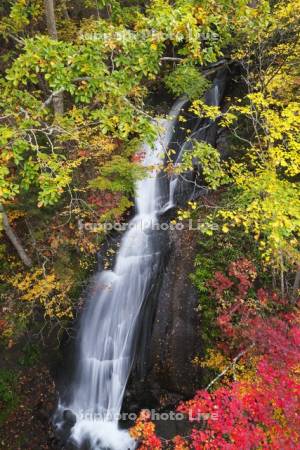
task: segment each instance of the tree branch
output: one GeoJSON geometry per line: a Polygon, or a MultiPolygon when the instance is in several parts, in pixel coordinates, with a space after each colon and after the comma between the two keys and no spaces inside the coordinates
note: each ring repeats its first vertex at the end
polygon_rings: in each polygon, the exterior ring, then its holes
{"type": "Polygon", "coordinates": [[[206,390],[209,390],[213,384],[214,384],[228,372],[228,370],[235,366],[238,360],[247,353],[248,353],[250,349],[254,347],[255,344],[254,343],[252,344],[244,350],[239,353],[225,369],[216,377],[210,382],[206,388],[206,390]]]}
{"type": "Polygon", "coordinates": [[[30,267],[32,266],[32,262],[30,258],[27,254],[22,245],[18,237],[11,226],[10,226],[8,218],[6,213],[2,204],[0,202],[0,216],[2,217],[2,221],[5,233],[11,242],[25,266],[30,267]]]}
{"type": "Polygon", "coordinates": [[[172,61],[179,62],[183,61],[183,58],[175,57],[162,57],[161,59],[160,57],[160,62],[168,61],[172,61]]]}
{"type": "MultiPolygon", "coordinates": [[[[58,41],[58,37],[56,23],[54,5],[54,0],[44,0],[45,13],[47,25],[48,32],[51,38],[58,41]]],[[[51,97],[52,102],[55,115],[62,115],[64,111],[63,96],[63,90],[60,89],[58,92],[54,92],[51,97]]]]}

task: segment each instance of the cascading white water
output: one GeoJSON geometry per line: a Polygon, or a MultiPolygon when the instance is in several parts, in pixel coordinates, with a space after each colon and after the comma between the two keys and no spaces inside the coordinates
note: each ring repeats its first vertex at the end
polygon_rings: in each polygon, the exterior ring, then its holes
{"type": "Polygon", "coordinates": [[[171,139],[175,122],[182,106],[187,100],[181,97],[175,104],[171,110],[167,119],[159,120],[160,133],[153,149],[146,144],[142,150],[144,154],[143,164],[151,169],[149,175],[136,183],[136,215],[129,224],[129,228],[123,238],[113,271],[104,271],[97,276],[96,282],[97,294],[91,298],[81,320],[80,343],[80,351],[77,376],[73,389],[72,401],[67,405],[59,405],[62,409],[69,408],[76,416],[76,423],[71,431],[71,440],[80,446],[87,439],[93,450],[100,449],[127,450],[135,446],[127,432],[118,429],[118,419],[122,405],[124,393],[134,357],[134,341],[140,312],[148,291],[151,280],[159,255],[153,244],[152,225],[158,222],[160,191],[155,167],[161,164],[163,155],[171,139]]]}
{"type": "MultiPolygon", "coordinates": [[[[183,155],[193,147],[192,142],[194,138],[197,140],[197,135],[202,131],[209,128],[213,123],[213,121],[209,119],[205,120],[203,126],[199,129],[197,126],[195,132],[190,135],[188,140],[183,143],[175,161],[175,167],[179,165],[182,161],[183,155]]],[[[216,79],[215,82],[211,89],[206,93],[206,103],[210,106],[219,106],[221,101],[220,88],[216,79]]],[[[175,206],[176,203],[175,198],[175,194],[178,183],[179,177],[178,175],[172,175],[170,180],[169,187],[169,199],[163,209],[165,211],[175,206]]]]}

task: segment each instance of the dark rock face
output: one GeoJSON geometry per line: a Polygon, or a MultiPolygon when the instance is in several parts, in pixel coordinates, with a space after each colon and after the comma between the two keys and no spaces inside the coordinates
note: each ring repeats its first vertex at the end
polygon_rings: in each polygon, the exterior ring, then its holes
{"type": "MultiPolygon", "coordinates": [[[[191,398],[201,385],[202,369],[192,364],[193,357],[201,354],[201,337],[200,316],[195,309],[198,303],[198,294],[191,281],[189,276],[194,270],[193,264],[197,250],[197,243],[198,231],[185,229],[181,230],[168,230],[164,235],[168,249],[166,252],[154,283],[156,287],[152,292],[146,303],[142,315],[141,328],[137,341],[135,361],[124,398],[123,411],[138,413],[143,407],[163,411],[173,410],[181,400],[191,398]]],[[[168,428],[166,423],[161,423],[162,428],[168,428]]]]}
{"type": "MultiPolygon", "coordinates": [[[[201,369],[192,364],[192,360],[201,353],[200,315],[195,310],[198,303],[198,294],[192,284],[189,276],[194,270],[193,265],[197,251],[197,240],[199,232],[185,229],[167,231],[168,249],[162,265],[155,281],[156,286],[146,304],[142,315],[141,327],[142,333],[139,332],[135,365],[128,386],[128,400],[124,406],[130,408],[138,404],[142,407],[153,405],[162,406],[161,397],[165,406],[171,407],[177,404],[180,399],[192,397],[201,384],[201,369]]],[[[183,127],[181,123],[177,124],[170,146],[175,152],[172,162],[179,163],[184,153],[192,150],[195,141],[204,141],[215,147],[221,140],[221,134],[217,123],[212,120],[193,116],[189,111],[189,105],[187,102],[181,114],[185,116],[187,126],[183,127]],[[187,139],[187,129],[191,130],[192,139],[187,139]]],[[[174,199],[177,206],[185,207],[187,200],[195,200],[207,191],[203,183],[201,161],[193,161],[194,169],[178,177],[174,193],[174,199]]],[[[227,69],[221,69],[217,73],[210,88],[206,94],[205,100],[208,105],[220,106],[224,98],[228,76],[227,69]]],[[[163,172],[160,178],[162,195],[161,204],[165,204],[169,198],[170,180],[163,172]]],[[[226,156],[225,141],[221,153],[222,158],[226,156]]],[[[163,217],[168,222],[171,217],[163,217]]]]}
{"type": "Polygon", "coordinates": [[[136,379],[140,380],[144,380],[147,376],[149,361],[149,356],[151,349],[151,342],[152,326],[155,317],[157,305],[157,300],[161,285],[165,265],[166,267],[169,250],[169,242],[168,233],[165,229],[160,231],[150,232],[149,237],[151,236],[151,233],[155,233],[155,238],[153,241],[153,251],[157,256],[153,263],[151,281],[143,304],[139,316],[139,322],[136,333],[135,352],[134,371],[136,379]]]}
{"type": "Polygon", "coordinates": [[[193,263],[197,249],[196,240],[197,236],[194,230],[171,230],[170,235],[171,249],[162,284],[158,297],[156,314],[152,334],[150,346],[148,381],[153,388],[157,383],[161,389],[180,394],[184,397],[192,396],[196,389],[200,384],[201,370],[192,364],[192,359],[201,352],[201,348],[199,314],[195,311],[197,304],[197,293],[188,276],[193,270],[193,263]]]}

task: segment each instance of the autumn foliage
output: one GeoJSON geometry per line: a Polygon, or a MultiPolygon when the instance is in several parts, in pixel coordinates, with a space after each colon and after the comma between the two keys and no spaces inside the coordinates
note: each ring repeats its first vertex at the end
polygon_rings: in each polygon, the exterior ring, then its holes
{"type": "MultiPolygon", "coordinates": [[[[276,295],[259,288],[255,291],[254,286],[257,274],[254,265],[246,259],[241,259],[230,264],[227,273],[216,272],[209,284],[211,291],[210,301],[214,301],[218,314],[216,323],[220,330],[220,338],[216,345],[217,350],[227,362],[226,368],[217,366],[220,359],[215,358],[215,370],[219,373],[206,388],[199,390],[191,400],[180,404],[177,409],[188,416],[191,423],[191,433],[187,438],[177,437],[171,441],[160,439],[154,434],[154,424],[148,422],[149,418],[141,416],[133,430],[133,435],[141,440],[143,449],[153,448],[151,442],[155,442],[156,448],[193,449],[224,449],[228,450],[267,449],[285,449],[300,448],[300,374],[299,370],[300,346],[299,309],[291,309],[285,300],[276,295]],[[203,413],[207,420],[203,421],[203,413]]],[[[209,360],[206,366],[214,366],[209,360]]]]}

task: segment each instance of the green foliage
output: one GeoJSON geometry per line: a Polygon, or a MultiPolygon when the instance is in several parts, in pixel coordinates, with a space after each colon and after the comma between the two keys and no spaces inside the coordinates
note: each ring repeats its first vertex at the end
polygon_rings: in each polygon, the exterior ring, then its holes
{"type": "Polygon", "coordinates": [[[205,78],[195,66],[180,64],[169,74],[163,79],[169,91],[176,96],[184,94],[188,96],[190,100],[198,99],[202,97],[210,85],[209,81],[205,78]]]}
{"type": "Polygon", "coordinates": [[[90,186],[101,190],[105,190],[107,189],[113,192],[122,192],[130,194],[133,194],[134,186],[135,181],[144,177],[146,173],[146,169],[139,165],[138,164],[134,165],[126,159],[118,155],[116,155],[107,163],[101,167],[100,171],[101,175],[95,179],[90,181],[90,186]]]}
{"type": "Polygon", "coordinates": [[[195,159],[200,163],[204,179],[207,184],[211,189],[215,189],[219,187],[224,184],[226,184],[231,180],[226,174],[221,164],[221,159],[220,152],[209,144],[205,142],[198,142],[194,141],[192,150],[184,154],[182,159],[181,170],[192,170],[193,166],[192,162],[195,159]]]}
{"type": "Polygon", "coordinates": [[[20,33],[24,32],[30,24],[34,23],[41,12],[41,2],[36,0],[34,2],[30,2],[26,0],[21,0],[9,1],[3,0],[3,10],[9,10],[7,17],[3,13],[3,17],[1,20],[0,31],[0,35],[7,39],[11,33],[20,33]]]}
{"type": "MultiPolygon", "coordinates": [[[[218,121],[221,126],[228,128],[238,143],[231,153],[231,158],[227,161],[221,161],[216,151],[205,145],[196,146],[191,154],[186,155],[186,163],[190,163],[195,156],[202,165],[204,179],[213,190],[224,184],[231,184],[236,194],[234,202],[225,206],[218,212],[224,223],[223,230],[225,234],[233,227],[242,228],[246,234],[252,234],[259,244],[261,255],[267,266],[279,268],[284,273],[299,266],[300,209],[298,180],[300,171],[300,145],[299,136],[300,126],[299,115],[300,111],[298,74],[295,70],[296,62],[299,58],[299,43],[295,36],[299,34],[299,24],[291,10],[300,10],[300,2],[285,5],[281,2],[270,5],[266,2],[260,2],[257,8],[250,9],[241,21],[243,29],[240,35],[241,41],[236,43],[234,55],[244,69],[247,91],[242,98],[232,100],[226,112],[217,107],[208,107],[201,101],[194,101],[190,110],[196,115],[218,121]]],[[[181,168],[185,170],[184,163],[181,168]]]]}
{"type": "MultiPolygon", "coordinates": [[[[40,33],[26,34],[28,23],[36,25],[42,3],[38,1],[32,5],[26,1],[20,0],[11,7],[5,20],[7,31],[15,21],[14,33],[26,32],[22,47],[0,81],[1,91],[0,110],[9,120],[1,127],[1,139],[4,144],[0,177],[0,199],[13,201],[25,192],[34,196],[39,207],[55,205],[67,194],[73,196],[73,189],[87,190],[94,184],[88,179],[84,186],[74,184],[74,178],[78,181],[78,172],[83,169],[94,159],[94,166],[101,165],[106,170],[111,154],[110,148],[102,147],[102,162],[90,152],[88,158],[78,156],[78,148],[90,147],[91,137],[117,139],[125,152],[119,160],[122,166],[124,157],[128,158],[128,169],[131,175],[137,170],[133,167],[129,169],[130,157],[143,141],[153,142],[155,132],[148,113],[143,114],[144,100],[148,94],[148,88],[164,77],[168,87],[175,95],[186,93],[192,98],[200,98],[209,83],[200,73],[200,65],[213,61],[222,54],[222,47],[230,42],[232,29],[242,16],[247,3],[242,0],[236,13],[234,2],[219,3],[217,14],[214,6],[204,2],[202,6],[188,0],[179,1],[174,5],[169,2],[153,0],[145,7],[138,1],[128,7],[117,1],[97,3],[99,8],[109,8],[111,15],[105,19],[89,19],[73,25],[78,28],[78,33],[66,34],[65,39],[54,40],[40,33]],[[170,45],[182,57],[182,61],[172,73],[165,75],[169,68],[160,62],[170,45]],[[53,120],[51,94],[62,91],[66,102],[64,115],[53,120]],[[200,34],[205,32],[205,40],[201,41],[200,34]],[[223,18],[228,10],[229,14],[225,22],[223,18]]],[[[114,171],[113,190],[131,191],[131,187],[122,167],[117,168],[113,158],[114,171]]],[[[57,10],[58,29],[65,23],[59,6],[57,10]]],[[[98,179],[101,186],[112,182],[110,172],[105,179],[98,179]]]]}

